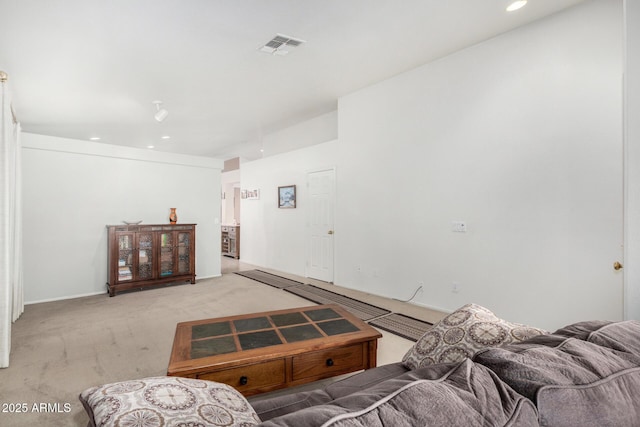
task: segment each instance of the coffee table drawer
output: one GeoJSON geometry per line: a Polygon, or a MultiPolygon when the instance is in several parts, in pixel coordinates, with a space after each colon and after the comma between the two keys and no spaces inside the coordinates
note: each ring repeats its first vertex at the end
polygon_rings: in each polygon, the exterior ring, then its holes
{"type": "Polygon", "coordinates": [[[361,369],[364,369],[363,350],[362,344],[359,344],[351,346],[325,350],[298,355],[292,358],[292,372],[293,380],[317,376],[319,378],[328,375],[334,375],[338,372],[348,372],[361,369]]]}
{"type": "Polygon", "coordinates": [[[285,384],[285,364],[284,359],[278,359],[272,361],[222,370],[221,371],[198,374],[196,378],[206,380],[215,381],[227,384],[242,392],[249,390],[281,384],[285,384]]]}

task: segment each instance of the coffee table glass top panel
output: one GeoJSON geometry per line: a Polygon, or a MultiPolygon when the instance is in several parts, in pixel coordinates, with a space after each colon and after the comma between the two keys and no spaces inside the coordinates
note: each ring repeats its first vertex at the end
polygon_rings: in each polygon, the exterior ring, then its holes
{"type": "Polygon", "coordinates": [[[309,340],[313,339],[359,331],[357,327],[331,308],[310,309],[299,312],[269,315],[262,314],[256,317],[225,321],[220,321],[192,326],[190,357],[194,359],[229,353],[309,340]]]}

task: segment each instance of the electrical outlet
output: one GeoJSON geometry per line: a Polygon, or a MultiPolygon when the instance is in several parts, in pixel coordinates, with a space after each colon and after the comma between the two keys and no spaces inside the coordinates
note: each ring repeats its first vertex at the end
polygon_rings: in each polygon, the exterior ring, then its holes
{"type": "Polygon", "coordinates": [[[458,293],[460,290],[460,283],[458,282],[452,282],[452,284],[451,289],[452,293],[458,293]]]}

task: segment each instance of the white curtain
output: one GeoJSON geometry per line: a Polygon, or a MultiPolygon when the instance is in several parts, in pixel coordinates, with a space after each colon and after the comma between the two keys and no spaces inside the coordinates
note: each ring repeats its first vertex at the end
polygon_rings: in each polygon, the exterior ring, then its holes
{"type": "Polygon", "coordinates": [[[0,113],[0,288],[0,368],[9,367],[9,358],[11,346],[11,325],[24,311],[22,272],[22,259],[21,164],[20,127],[15,118],[11,108],[10,95],[7,80],[1,82],[2,87],[0,113]]]}

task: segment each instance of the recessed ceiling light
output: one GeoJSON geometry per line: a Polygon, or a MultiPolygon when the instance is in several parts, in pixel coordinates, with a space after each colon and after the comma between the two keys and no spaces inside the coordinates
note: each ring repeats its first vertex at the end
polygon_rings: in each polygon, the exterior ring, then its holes
{"type": "Polygon", "coordinates": [[[521,8],[527,4],[527,0],[518,0],[513,2],[505,9],[510,12],[517,10],[521,8]]]}
{"type": "Polygon", "coordinates": [[[147,147],[148,149],[152,149],[155,148],[154,145],[148,145],[147,147]]]}
{"type": "Polygon", "coordinates": [[[163,136],[161,136],[161,139],[166,140],[170,139],[171,137],[167,135],[163,136]]]}
{"type": "Polygon", "coordinates": [[[98,137],[91,137],[90,140],[93,141],[98,141],[102,138],[98,137]]]}

